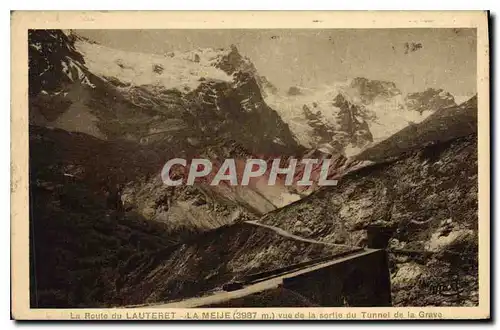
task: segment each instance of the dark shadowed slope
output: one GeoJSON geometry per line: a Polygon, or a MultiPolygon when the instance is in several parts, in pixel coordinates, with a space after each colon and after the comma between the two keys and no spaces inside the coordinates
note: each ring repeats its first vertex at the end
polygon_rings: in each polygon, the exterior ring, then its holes
{"type": "Polygon", "coordinates": [[[318,258],[325,257],[352,250],[351,247],[302,241],[292,238],[283,236],[270,229],[246,223],[239,223],[218,228],[205,233],[172,248],[152,254],[146,253],[133,261],[136,269],[126,280],[122,285],[123,289],[120,295],[123,305],[165,302],[204,295],[213,290],[220,290],[224,283],[234,280],[241,280],[244,276],[284,267],[318,258]]]}
{"type": "Polygon", "coordinates": [[[163,161],[158,154],[132,143],[104,141],[86,134],[30,126],[30,192],[31,286],[31,304],[35,307],[55,307],[102,306],[116,302],[117,280],[134,271],[136,265],[130,263],[124,266],[129,258],[139,253],[153,252],[178,243],[189,236],[236,220],[230,213],[238,209],[238,216],[245,216],[245,208],[215,193],[207,194],[199,187],[176,187],[167,191],[165,187],[159,186],[159,193],[152,194],[149,199],[135,200],[133,205],[125,204],[125,210],[121,211],[112,204],[108,194],[112,194],[117,184],[125,185],[130,190],[157,176],[163,161]],[[169,204],[173,207],[179,203],[191,205],[193,209],[200,208],[196,217],[182,217],[177,221],[155,221],[142,215],[142,209],[149,206],[151,200],[155,208],[164,208],[169,204]]]}

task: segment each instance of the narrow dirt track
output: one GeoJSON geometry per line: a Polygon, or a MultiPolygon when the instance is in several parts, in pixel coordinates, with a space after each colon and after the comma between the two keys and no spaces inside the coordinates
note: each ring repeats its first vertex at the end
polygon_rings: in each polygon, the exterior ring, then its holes
{"type": "Polygon", "coordinates": [[[291,238],[296,240],[315,244],[319,244],[333,246],[345,247],[349,247],[356,248],[351,246],[340,244],[336,244],[319,241],[298,236],[284,230],[278,227],[273,226],[260,223],[257,221],[248,220],[250,221],[245,221],[245,223],[265,228],[272,230],[278,234],[285,237],[291,238]]]}

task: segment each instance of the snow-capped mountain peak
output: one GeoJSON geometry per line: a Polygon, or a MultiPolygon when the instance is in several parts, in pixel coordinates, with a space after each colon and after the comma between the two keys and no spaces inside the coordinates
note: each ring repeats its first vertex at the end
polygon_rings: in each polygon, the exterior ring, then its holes
{"type": "Polygon", "coordinates": [[[202,81],[207,79],[225,81],[232,81],[232,76],[214,66],[220,57],[224,56],[223,52],[210,49],[201,49],[180,54],[170,53],[163,55],[123,51],[79,40],[76,44],[76,48],[84,55],[87,67],[94,73],[104,78],[111,77],[131,86],[152,85],[159,85],[166,89],[177,89],[184,92],[196,89],[202,81]]]}
{"type": "Polygon", "coordinates": [[[265,100],[278,111],[283,119],[290,127],[299,142],[308,147],[321,149],[350,156],[377,142],[387,138],[398,131],[411,124],[420,122],[439,108],[456,105],[453,96],[441,89],[429,89],[423,92],[411,93],[405,97],[393,82],[374,80],[361,77],[357,77],[353,79],[315,88],[306,88],[302,86],[291,86],[286,93],[268,95],[265,100]]]}

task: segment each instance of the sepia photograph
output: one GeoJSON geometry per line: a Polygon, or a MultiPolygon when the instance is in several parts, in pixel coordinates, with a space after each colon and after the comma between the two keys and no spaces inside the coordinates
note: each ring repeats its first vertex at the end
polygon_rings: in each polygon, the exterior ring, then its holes
{"type": "MultiPolygon", "coordinates": [[[[94,22],[120,20],[122,27],[84,24],[92,14],[77,16],[84,23],[71,25],[70,14],[60,28],[31,25],[25,12],[11,18],[22,27],[19,64],[17,75],[24,114],[12,121],[14,163],[13,178],[19,178],[13,190],[13,237],[21,236],[25,245],[13,243],[15,262],[12,275],[23,291],[12,290],[28,311],[45,311],[29,318],[99,319],[229,319],[233,320],[318,319],[449,319],[462,308],[480,311],[474,318],[489,318],[489,117],[487,12],[457,12],[457,23],[433,26],[432,22],[386,26],[327,25],[328,17],[303,14],[310,25],[294,26],[292,18],[280,26],[205,26],[212,16],[199,26],[126,28],[126,20],[110,13],[96,14],[94,22]],[[47,316],[57,309],[68,313],[47,316]]],[[[346,22],[360,14],[343,13],[346,22]]],[[[402,18],[400,12],[385,14],[402,18]]],[[[454,19],[450,12],[443,21],[454,19]]]]}

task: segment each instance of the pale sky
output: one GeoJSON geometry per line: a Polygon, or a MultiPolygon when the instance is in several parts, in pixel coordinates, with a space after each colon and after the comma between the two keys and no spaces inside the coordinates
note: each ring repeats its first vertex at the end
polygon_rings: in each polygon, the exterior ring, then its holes
{"type": "Polygon", "coordinates": [[[294,85],[309,87],[337,82],[356,77],[392,81],[405,93],[420,91],[430,87],[444,89],[456,96],[471,96],[476,93],[476,29],[421,29],[336,29],[292,30],[288,29],[260,30],[77,30],[78,33],[107,46],[124,50],[162,54],[169,51],[186,51],[198,48],[226,48],[233,44],[237,46],[241,54],[250,58],[261,75],[265,75],[269,80],[279,88],[285,90],[294,85]],[[405,54],[405,42],[421,43],[422,48],[405,54]]]}

